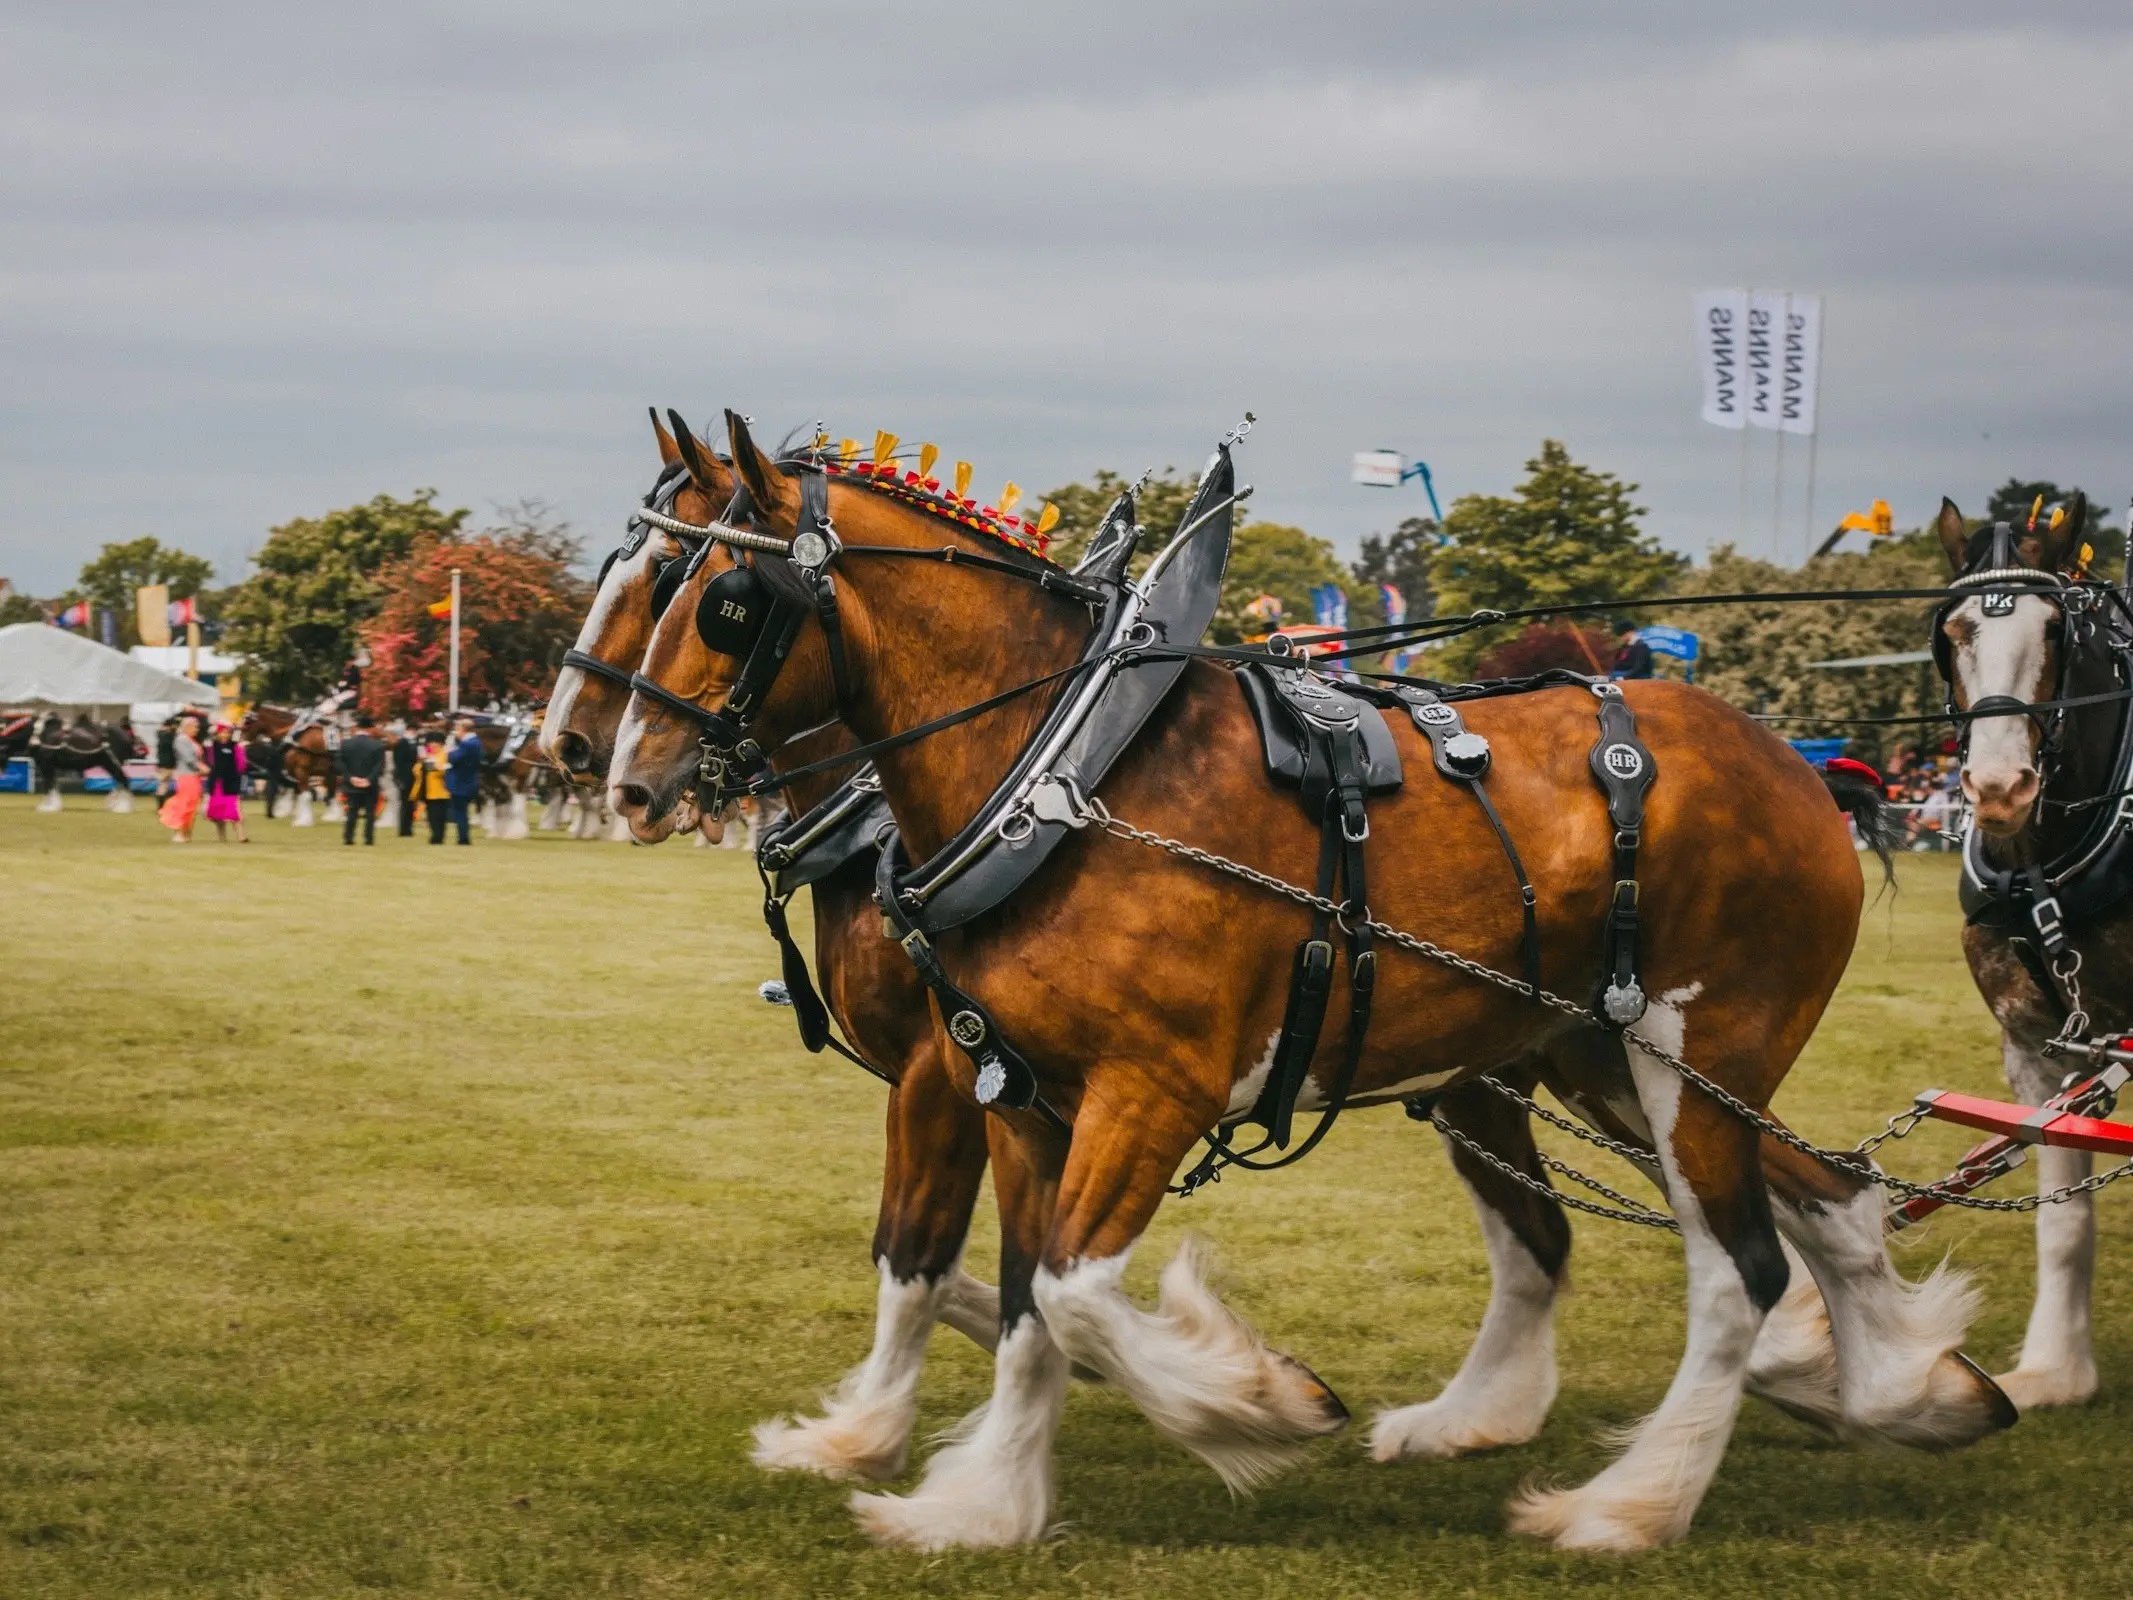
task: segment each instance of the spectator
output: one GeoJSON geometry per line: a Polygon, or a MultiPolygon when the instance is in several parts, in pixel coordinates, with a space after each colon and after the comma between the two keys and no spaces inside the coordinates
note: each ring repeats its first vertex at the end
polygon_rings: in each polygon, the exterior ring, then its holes
{"type": "Polygon", "coordinates": [[[204,765],[199,739],[200,723],[198,717],[188,716],[181,720],[173,737],[172,792],[159,811],[159,821],[172,831],[172,844],[189,844],[200,806],[204,765]]]}
{"type": "Polygon", "coordinates": [[[206,755],[206,816],[214,824],[219,842],[228,842],[227,829],[234,824],[237,842],[249,843],[242,816],[241,805],[247,762],[243,745],[236,740],[234,729],[226,722],[217,722],[206,755]]]}
{"type": "Polygon", "coordinates": [[[168,797],[173,792],[173,775],[176,762],[175,751],[178,717],[174,714],[159,725],[155,742],[156,794],[159,799],[168,797]]]}
{"type": "Polygon", "coordinates": [[[453,740],[448,753],[446,781],[450,804],[450,815],[457,832],[457,844],[464,846],[470,844],[469,809],[479,796],[485,752],[471,718],[462,717],[455,720],[452,727],[453,740]]]}
{"type": "Polygon", "coordinates": [[[1654,676],[1653,657],[1650,647],[1642,640],[1634,624],[1626,621],[1617,625],[1618,650],[1609,674],[1612,679],[1650,679],[1654,676]]]}
{"type": "Polygon", "coordinates": [[[413,733],[401,724],[388,741],[394,778],[398,793],[397,833],[404,838],[412,838],[418,800],[416,793],[416,778],[419,762],[419,754],[413,733]]]}
{"type": "Polygon", "coordinates": [[[365,846],[373,845],[379,790],[385,765],[385,746],[375,735],[375,719],[366,714],[357,716],[355,732],[340,741],[335,757],[336,773],[341,783],[344,812],[344,845],[353,845],[358,818],[362,820],[365,846]]]}
{"type": "Polygon", "coordinates": [[[432,845],[443,845],[448,817],[449,791],[447,786],[448,762],[442,738],[435,734],[425,736],[416,774],[416,792],[423,806],[432,845]]]}

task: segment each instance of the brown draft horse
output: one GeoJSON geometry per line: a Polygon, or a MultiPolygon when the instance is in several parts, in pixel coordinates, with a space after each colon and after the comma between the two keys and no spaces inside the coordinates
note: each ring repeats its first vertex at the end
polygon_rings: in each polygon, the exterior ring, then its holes
{"type": "MultiPolygon", "coordinates": [[[[1827,1301],[1846,1425],[1911,1444],[1963,1444],[2013,1420],[2004,1396],[1955,1350],[1970,1297],[1949,1275],[1906,1286],[1888,1264],[1874,1189],[1828,1168],[1804,1173],[1773,1205],[1753,1128],[1690,1087],[1646,1047],[1680,1056],[1752,1106],[1764,1108],[1816,1023],[1850,953],[1860,912],[1862,877],[1841,820],[1809,768],[1765,729],[1699,690],[1656,682],[1630,690],[1661,774],[1647,809],[1643,904],[1651,1010],[1624,1036],[1578,1025],[1441,965],[1396,957],[1381,969],[1375,1026],[1354,1079],[1354,1103],[1380,1104],[1534,1058],[1552,1089],[1606,1132],[1648,1144],[1683,1234],[1690,1286],[1688,1343],[1672,1387],[1613,1464],[1583,1487],[1522,1495],[1513,1525],[1570,1547],[1635,1550],[1681,1536],[1721,1459],[1757,1335],[1790,1276],[1773,1221],[1799,1249],[1827,1301]]],[[[1070,1138],[1025,1112],[990,1119],[1003,1218],[1002,1332],[991,1405],[934,1460],[907,1507],[917,1543],[983,1543],[1041,1534],[1050,1500],[1049,1456],[1071,1358],[1123,1387],[1161,1429],[1236,1486],[1259,1481],[1346,1414],[1310,1371],[1273,1351],[1201,1284],[1190,1252],[1170,1264],[1154,1314],[1123,1294],[1123,1267],[1181,1161],[1205,1133],[1252,1103],[1278,1026],[1301,913],[1274,895],[1087,827],[1007,906],[936,942],[953,981],[982,998],[1037,1070],[1042,1095],[1072,1122],[1070,1138]],[[1003,1145],[1035,1179],[1009,1189],[1003,1145]]],[[[868,743],[1064,667],[1079,654],[1086,618],[1073,602],[964,566],[868,559],[851,546],[937,547],[946,524],[840,479],[828,499],[847,550],[835,564],[851,693],[840,707],[820,627],[807,625],[755,725],[763,746],[835,714],[868,743]]],[[[1495,748],[1497,808],[1526,849],[1538,888],[1543,971],[1556,991],[1590,992],[1612,883],[1612,833],[1584,762],[1595,728],[1592,697],[1567,688],[1473,703],[1467,720],[1495,748]]],[[[1297,883],[1313,877],[1317,840],[1263,771],[1255,727],[1226,672],[1195,662],[1104,785],[1110,813],[1297,883]]],[[[1520,919],[1490,831],[1465,794],[1415,778],[1376,811],[1374,914],[1506,972],[1515,964],[1520,919]]],[[[1035,727],[1043,707],[1027,696],[878,761],[885,791],[914,860],[939,847],[984,800],[1035,727]]],[[[635,696],[617,741],[613,798],[643,838],[661,832],[697,770],[696,726],[635,696]]],[[[722,703],[736,664],[702,646],[692,622],[704,586],[733,563],[723,548],[684,585],[655,629],[642,671],[663,689],[708,709],[722,703]]],[[[729,413],[736,462],[766,532],[792,535],[799,494],[729,413]]],[[[1314,1063],[1305,1103],[1331,1078],[1337,1040],[1314,1063]]],[[[1427,749],[1401,729],[1407,771],[1428,773],[1427,749]]]]}
{"type": "MultiPolygon", "coordinates": [[[[916,1388],[935,1321],[947,1322],[990,1352],[998,1340],[997,1292],[960,1269],[964,1243],[987,1163],[985,1113],[956,1091],[938,1051],[924,989],[899,950],[881,938],[869,857],[813,886],[816,973],[838,1026],[867,1060],[896,1080],[888,1098],[883,1189],[871,1254],[878,1274],[876,1330],[870,1353],[826,1398],[821,1416],[768,1420],[756,1429],[754,1460],[765,1468],[809,1470],[834,1478],[886,1479],[902,1471],[916,1414],[916,1388]]],[[[629,696],[625,679],[643,659],[654,619],[652,592],[660,571],[691,553],[673,534],[653,527],[642,545],[606,566],[575,649],[615,670],[623,681],[571,664],[561,669],[540,734],[543,753],[576,783],[603,782],[629,696]]],[[[663,467],[689,467],[670,509],[675,519],[702,526],[721,514],[732,492],[731,472],[680,421],[671,433],[652,415],[663,467]]],[[[824,776],[791,786],[788,798],[798,812],[824,799],[838,779],[824,776]]],[[[720,824],[707,818],[700,825],[714,839],[720,824]]],[[[825,755],[841,747],[823,739],[825,755]]]]}
{"type": "MultiPolygon", "coordinates": [[[[2113,805],[2114,758],[2124,706],[2109,701],[2070,709],[2054,750],[2048,750],[2038,721],[2029,715],[1988,718],[1969,725],[1960,778],[1976,822],[1968,850],[1996,868],[2048,867],[2071,860],[2089,831],[2097,804],[2113,805]]],[[[2016,595],[2004,613],[1977,595],[1952,606],[1942,619],[1950,692],[1960,709],[1997,696],[2028,704],[2122,690],[2108,650],[2070,648],[2063,602],[2051,585],[2016,595]]],[[[2098,1379],[2091,1344],[2090,1314],[2096,1240],[2094,1201],[2086,1194],[2036,1210],[2037,1292],[2017,1365],[1998,1381],[2020,1408],[2080,1403],[2094,1395],[2098,1379]]],[[[2042,1054],[2064,1017],[2060,999],[2046,992],[2004,928],[1973,920],[1964,930],[1963,947],[1977,987],[2002,1029],[2004,1070],[2018,1099],[2035,1106],[2058,1090],[2070,1062],[2042,1054]]],[[[2095,1033],[2133,1029],[2133,900],[2121,898],[2084,915],[2068,914],[2069,938],[2081,961],[2078,981],[2095,1033]]],[[[2087,503],[2079,497],[2061,524],[2014,539],[2011,554],[2019,566],[2062,577],[2081,565],[2077,549],[2087,503]]],[[[1971,535],[1956,505],[1945,500],[1936,527],[1954,577],[1993,564],[1990,529],[1971,535]]],[[[2039,1189],[2060,1188],[2089,1176],[2093,1158],[2087,1153],[2041,1146],[2033,1151],[2039,1189]]]]}
{"type": "MultiPolygon", "coordinates": [[[[879,1275],[877,1330],[870,1355],[830,1394],[821,1417],[761,1424],[753,1458],[765,1468],[813,1470],[835,1478],[894,1476],[905,1459],[926,1335],[937,1318],[991,1350],[998,1340],[998,1296],[957,1266],[986,1158],[983,1115],[953,1092],[935,1044],[928,999],[909,962],[881,938],[870,872],[856,863],[814,890],[817,970],[845,1035],[899,1080],[890,1096],[882,1200],[872,1253],[879,1275]]],[[[1542,1426],[1557,1389],[1552,1323],[1554,1302],[1566,1277],[1571,1233],[1564,1207],[1449,1139],[1446,1145],[1478,1211],[1494,1271],[1490,1306],[1472,1354],[1442,1394],[1380,1427],[1373,1446],[1385,1460],[1401,1454],[1444,1457],[1526,1441],[1542,1426]]],[[[614,674],[565,666],[542,735],[553,758],[604,772],[627,701],[626,672],[642,659],[654,618],[652,596],[658,572],[689,554],[671,535],[654,529],[642,546],[608,564],[575,647],[614,674]]],[[[1842,1423],[1826,1321],[1811,1278],[1804,1274],[1761,1332],[1749,1376],[1749,1390],[1833,1431],[1842,1423]]],[[[1436,1113],[1446,1124],[1513,1168],[1545,1182],[1526,1113],[1479,1085],[1447,1092],[1436,1113]]],[[[716,516],[730,494],[731,472],[676,419],[672,434],[652,415],[663,466],[689,465],[670,514],[699,526],[716,516]]],[[[888,1541],[927,1535],[904,1519],[901,1500],[865,1504],[868,1531],[888,1541]]],[[[818,776],[792,785],[791,800],[803,812],[823,796],[833,779],[818,776]]],[[[1531,1086],[1531,1071],[1511,1075],[1531,1086]]]]}

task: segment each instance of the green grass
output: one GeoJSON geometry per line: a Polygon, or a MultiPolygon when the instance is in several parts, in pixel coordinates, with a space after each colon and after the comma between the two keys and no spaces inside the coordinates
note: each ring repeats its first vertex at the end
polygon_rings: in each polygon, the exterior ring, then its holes
{"type": "MultiPolygon", "coordinates": [[[[1687,1542],[1632,1562],[1564,1557],[1504,1534],[1504,1498],[1528,1477],[1589,1475],[1605,1458],[1601,1432],[1640,1416],[1664,1389],[1681,1342],[1681,1267],[1671,1238],[1582,1219],[1562,1333],[1563,1397],[1535,1444],[1462,1463],[1374,1467],[1352,1433],[1252,1500],[1235,1502],[1113,1392],[1075,1390],[1059,1447],[1061,1538],[1024,1552],[928,1557],[874,1550],[855,1534],[838,1485],[754,1471],[744,1453],[750,1423],[809,1403],[865,1348],[882,1096],[856,1069],[800,1051],[788,1017],[754,998],[775,965],[757,919],[755,877],[739,853],[559,841],[343,851],[331,832],[262,825],[250,847],[171,849],[150,817],[0,800],[0,1024],[0,1596],[670,1595],[797,1594],[1292,1596],[1610,1588],[1652,1593],[2107,1594],[2123,1581],[2133,1371],[2129,1188],[2105,1197],[2098,1319],[2103,1398],[1942,1459],[1837,1448],[1752,1403],[1687,1542]]],[[[1302,1167],[1166,1206],[1133,1269],[1140,1294],[1187,1225],[1212,1238],[1232,1302],[1335,1384],[1357,1414],[1429,1395],[1455,1369],[1485,1303],[1486,1269],[1475,1226],[1433,1138],[1394,1112],[1356,1117],[1302,1167]]],[[[1851,1142],[1923,1086],[1997,1087],[1995,1036],[1959,962],[1949,863],[1910,860],[1896,906],[1872,911],[1850,979],[1779,1107],[1812,1136],[1851,1142]]],[[[2023,1219],[1949,1217],[1903,1258],[1914,1272],[1951,1250],[1989,1292],[1970,1348],[1997,1368],[2018,1344],[2032,1273],[2023,1219]]],[[[940,1429],[984,1398],[990,1363],[944,1331],[926,1373],[921,1429],[940,1429]]],[[[1924,1176],[1965,1142],[1935,1126],[1901,1148],[1900,1170],[1924,1176]]],[[[995,1236],[982,1219],[971,1264],[990,1276],[995,1236]]]]}

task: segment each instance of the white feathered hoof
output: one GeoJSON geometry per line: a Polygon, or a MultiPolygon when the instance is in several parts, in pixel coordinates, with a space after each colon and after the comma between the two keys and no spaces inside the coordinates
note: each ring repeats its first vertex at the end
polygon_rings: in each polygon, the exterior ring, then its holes
{"type": "Polygon", "coordinates": [[[315,825],[315,808],[313,799],[309,791],[298,793],[291,826],[301,828],[315,825]]]}
{"type": "Polygon", "coordinates": [[[1381,1412],[1373,1425],[1370,1448],[1373,1459],[1382,1464],[1409,1458],[1443,1460],[1527,1443],[1539,1433],[1549,1413],[1555,1391],[1553,1381],[1524,1393],[1493,1392],[1482,1406],[1452,1388],[1432,1401],[1381,1412]]]}
{"type": "Polygon", "coordinates": [[[915,1406],[907,1402],[873,1407],[843,1405],[833,1398],[819,1417],[774,1418],[753,1428],[752,1463],[767,1471],[807,1471],[832,1480],[880,1482],[897,1476],[905,1465],[909,1435],[915,1419],[915,1406]]]}
{"type": "Polygon", "coordinates": [[[1687,1533],[1696,1503],[1695,1497],[1610,1484],[1606,1472],[1586,1485],[1572,1488],[1528,1488],[1513,1499],[1507,1520],[1513,1533],[1550,1541],[1562,1549],[1601,1553],[1634,1554],[1678,1541],[1687,1533]]]}
{"type": "Polygon", "coordinates": [[[2093,1398],[2098,1388],[2098,1373],[2091,1360],[2059,1368],[2037,1368],[2019,1367],[1998,1377],[1995,1382],[2007,1399],[2021,1412],[2040,1409],[2083,1405],[2093,1398]]]}
{"type": "Polygon", "coordinates": [[[37,812],[44,813],[59,812],[64,808],[60,792],[55,788],[45,792],[35,808],[37,812]]]}
{"type": "Polygon", "coordinates": [[[1838,1366],[1826,1304],[1809,1270],[1787,1248],[1792,1274],[1787,1291],[1765,1319],[1752,1352],[1746,1382],[1746,1392],[1827,1436],[1838,1437],[1845,1431],[1838,1366]]]}
{"type": "Polygon", "coordinates": [[[106,800],[107,811],[117,814],[131,814],[134,808],[132,795],[129,789],[115,787],[106,800]]]}
{"type": "Polygon", "coordinates": [[[2012,1427],[2020,1417],[2016,1402],[1976,1363],[1957,1349],[1939,1357],[1928,1380],[1927,1403],[1909,1416],[1879,1422],[1872,1431],[1878,1436],[1904,1446],[1927,1451],[1945,1451],[1961,1448],[1989,1435],[2012,1427]]]}

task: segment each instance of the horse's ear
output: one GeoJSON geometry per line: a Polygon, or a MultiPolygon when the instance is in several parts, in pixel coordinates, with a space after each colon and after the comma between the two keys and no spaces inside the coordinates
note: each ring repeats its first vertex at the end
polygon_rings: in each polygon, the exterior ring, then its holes
{"type": "Polygon", "coordinates": [[[682,459],[676,440],[661,421],[656,407],[649,407],[649,412],[663,466],[670,466],[682,459]]]}
{"type": "Polygon", "coordinates": [[[784,509],[795,496],[793,485],[778,470],[774,461],[756,446],[749,431],[747,420],[729,408],[726,415],[735,472],[760,511],[769,513],[784,509]]]}
{"type": "Polygon", "coordinates": [[[679,455],[693,478],[701,485],[714,489],[723,479],[715,458],[696,436],[678,412],[670,410],[667,415],[673,426],[673,436],[679,455]]]}
{"type": "Polygon", "coordinates": [[[2056,572],[2067,570],[2079,564],[2079,553],[2083,543],[2087,521],[2087,503],[2085,493],[2077,492],[2063,508],[2063,516],[2056,518],[2051,526],[2039,530],[2041,545],[2041,567],[2056,572]]]}
{"type": "Polygon", "coordinates": [[[1959,575],[1967,564],[1968,531],[1963,516],[1952,501],[1944,497],[1936,524],[1936,531],[1949,564],[1951,575],[1959,575]]]}

